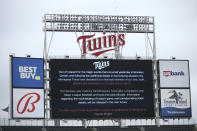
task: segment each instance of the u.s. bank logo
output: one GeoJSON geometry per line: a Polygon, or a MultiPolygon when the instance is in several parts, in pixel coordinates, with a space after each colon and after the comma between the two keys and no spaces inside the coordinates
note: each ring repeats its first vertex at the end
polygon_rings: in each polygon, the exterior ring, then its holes
{"type": "Polygon", "coordinates": [[[19,66],[19,70],[20,78],[23,79],[31,79],[40,80],[40,76],[36,75],[37,71],[37,67],[29,66],[19,66]]]}
{"type": "Polygon", "coordinates": [[[184,72],[182,71],[178,72],[170,71],[163,71],[163,75],[164,77],[177,76],[184,76],[184,72]]]}
{"type": "Polygon", "coordinates": [[[27,58],[16,57],[12,58],[12,82],[13,87],[38,87],[43,88],[44,86],[44,62],[42,58],[27,58]]]}

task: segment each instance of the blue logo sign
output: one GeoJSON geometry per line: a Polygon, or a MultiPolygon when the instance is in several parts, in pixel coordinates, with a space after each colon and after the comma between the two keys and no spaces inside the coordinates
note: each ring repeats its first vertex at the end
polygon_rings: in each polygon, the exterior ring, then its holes
{"type": "Polygon", "coordinates": [[[44,63],[43,59],[39,58],[23,58],[16,57],[12,58],[12,83],[13,87],[35,87],[44,88],[44,63]]]}

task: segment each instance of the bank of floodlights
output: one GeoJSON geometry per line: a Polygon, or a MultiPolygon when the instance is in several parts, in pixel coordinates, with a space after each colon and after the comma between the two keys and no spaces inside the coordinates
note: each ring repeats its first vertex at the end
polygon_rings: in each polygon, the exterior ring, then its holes
{"type": "Polygon", "coordinates": [[[153,33],[154,31],[154,18],[150,16],[118,16],[98,15],[79,15],[59,14],[45,14],[44,19],[45,24],[44,29],[44,31],[50,31],[69,32],[115,32],[134,33],[153,33]]]}

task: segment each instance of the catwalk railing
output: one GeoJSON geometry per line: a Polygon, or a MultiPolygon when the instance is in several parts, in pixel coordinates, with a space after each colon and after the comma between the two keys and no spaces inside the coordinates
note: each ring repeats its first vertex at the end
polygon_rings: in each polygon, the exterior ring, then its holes
{"type": "MultiPolygon", "coordinates": [[[[64,120],[66,119],[61,120],[47,119],[46,120],[40,119],[16,119],[0,118],[0,126],[45,126],[53,126],[57,125],[54,123],[58,121],[60,122],[59,125],[62,126],[73,126],[80,127],[86,125],[86,127],[103,126],[119,126],[123,127],[132,126],[154,126],[155,124],[155,119],[124,119],[118,120],[120,119],[106,120],[64,120]],[[45,125],[44,123],[45,121],[45,125]]],[[[195,123],[194,119],[160,119],[160,125],[195,125],[195,123]]]]}

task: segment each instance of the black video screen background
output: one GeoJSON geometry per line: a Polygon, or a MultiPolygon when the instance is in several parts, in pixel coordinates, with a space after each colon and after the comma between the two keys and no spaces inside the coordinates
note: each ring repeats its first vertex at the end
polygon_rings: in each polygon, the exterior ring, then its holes
{"type": "Polygon", "coordinates": [[[87,118],[91,119],[104,118],[145,118],[154,117],[154,102],[153,83],[152,60],[124,60],[102,59],[51,59],[49,63],[50,73],[50,94],[51,99],[50,103],[51,109],[51,117],[55,119],[72,118],[87,118]]]}

